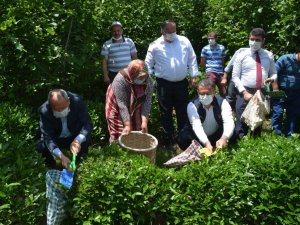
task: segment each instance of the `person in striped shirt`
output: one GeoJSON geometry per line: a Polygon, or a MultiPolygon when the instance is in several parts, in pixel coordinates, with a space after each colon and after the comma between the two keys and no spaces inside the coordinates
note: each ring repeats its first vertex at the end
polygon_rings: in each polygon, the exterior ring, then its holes
{"type": "Polygon", "coordinates": [[[100,54],[104,57],[102,61],[102,69],[104,78],[104,82],[108,85],[111,83],[119,71],[127,66],[132,59],[137,59],[137,50],[134,43],[132,39],[123,36],[123,27],[121,23],[117,21],[112,23],[111,28],[112,34],[112,38],[104,43],[100,54]]]}
{"type": "Polygon", "coordinates": [[[203,48],[201,52],[201,57],[200,64],[203,69],[205,69],[206,76],[211,80],[212,80],[214,84],[218,86],[219,92],[219,94],[224,98],[226,94],[226,90],[227,80],[223,78],[223,68],[225,57],[225,47],[222,45],[217,43],[217,39],[218,37],[216,32],[210,32],[208,35],[208,42],[209,44],[204,47],[203,48]]]}

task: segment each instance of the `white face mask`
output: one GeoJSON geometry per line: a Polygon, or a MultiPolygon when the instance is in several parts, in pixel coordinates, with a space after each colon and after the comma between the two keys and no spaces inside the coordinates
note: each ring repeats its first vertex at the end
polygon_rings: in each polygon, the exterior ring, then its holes
{"type": "Polygon", "coordinates": [[[214,39],[208,39],[209,46],[210,45],[215,45],[216,44],[216,40],[214,39]]]}
{"type": "Polygon", "coordinates": [[[213,95],[199,95],[199,99],[202,104],[206,106],[211,104],[213,100],[213,95]]]}
{"type": "Polygon", "coordinates": [[[253,41],[249,40],[249,44],[251,51],[258,51],[261,47],[262,43],[261,42],[253,41]]]}
{"type": "Polygon", "coordinates": [[[58,118],[62,118],[67,116],[69,114],[70,110],[70,109],[68,106],[67,108],[60,112],[54,111],[53,109],[53,113],[54,117],[58,118]]]}
{"type": "Polygon", "coordinates": [[[165,40],[169,42],[173,42],[177,37],[177,36],[176,32],[172,33],[168,33],[164,34],[164,36],[165,40]]]}
{"type": "Polygon", "coordinates": [[[135,84],[139,85],[144,84],[146,79],[145,78],[141,80],[137,78],[135,78],[134,81],[135,84]]]}
{"type": "Polygon", "coordinates": [[[123,37],[121,36],[118,38],[112,37],[112,39],[116,41],[120,41],[123,37]]]}

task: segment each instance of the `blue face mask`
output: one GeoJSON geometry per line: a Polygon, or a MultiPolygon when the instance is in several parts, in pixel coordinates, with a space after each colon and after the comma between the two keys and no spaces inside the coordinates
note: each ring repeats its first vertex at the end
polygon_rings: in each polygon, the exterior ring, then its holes
{"type": "Polygon", "coordinates": [[[164,36],[165,40],[171,42],[172,42],[176,39],[177,35],[175,31],[174,33],[166,33],[164,36]]]}
{"type": "Polygon", "coordinates": [[[139,85],[140,85],[144,84],[146,79],[145,78],[141,80],[137,78],[134,79],[134,84],[139,85]]]}

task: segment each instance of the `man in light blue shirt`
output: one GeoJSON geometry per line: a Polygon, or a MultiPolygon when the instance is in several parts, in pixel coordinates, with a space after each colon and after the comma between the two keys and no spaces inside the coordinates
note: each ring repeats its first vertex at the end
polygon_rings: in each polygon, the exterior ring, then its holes
{"type": "Polygon", "coordinates": [[[226,93],[226,86],[225,79],[222,83],[223,69],[223,68],[225,57],[225,47],[222,45],[217,43],[217,39],[218,37],[216,33],[211,31],[208,35],[208,42],[209,44],[204,47],[203,48],[201,52],[201,59],[200,63],[201,67],[205,69],[206,76],[211,80],[212,80],[214,84],[218,86],[219,92],[219,94],[223,97],[225,97],[226,93]]]}
{"type": "Polygon", "coordinates": [[[286,98],[273,99],[273,104],[272,123],[272,127],[276,133],[280,135],[284,133],[282,130],[283,116],[284,108],[286,108],[286,130],[285,134],[290,137],[292,134],[297,132],[297,120],[300,116],[300,61],[300,52],[296,53],[283,55],[276,61],[277,77],[277,81],[274,82],[279,85],[279,89],[283,90],[286,94],[286,98]]]}

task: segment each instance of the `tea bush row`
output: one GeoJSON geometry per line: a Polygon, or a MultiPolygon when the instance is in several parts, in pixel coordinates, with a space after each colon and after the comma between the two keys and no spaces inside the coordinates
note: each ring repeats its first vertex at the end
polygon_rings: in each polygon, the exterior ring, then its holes
{"type": "MultiPolygon", "coordinates": [[[[253,139],[247,137],[229,149],[220,152],[216,155],[204,161],[192,163],[181,168],[167,168],[162,165],[162,160],[158,158],[159,165],[152,165],[146,158],[130,154],[122,149],[117,144],[100,148],[96,144],[92,147],[87,157],[78,169],[73,189],[69,193],[70,203],[69,216],[64,224],[198,224],[298,224],[300,220],[299,206],[300,202],[299,196],[300,192],[299,180],[300,170],[300,144],[297,135],[288,139],[271,134],[265,134],[260,138],[253,139]]],[[[0,153],[0,224],[43,224],[46,215],[45,180],[46,169],[40,156],[36,151],[34,137],[37,124],[37,115],[27,107],[10,103],[0,103],[0,128],[1,132],[0,153]]],[[[96,113],[104,109],[93,102],[88,103],[94,124],[104,121],[102,117],[96,113]]],[[[96,125],[97,129],[103,127],[96,125]]]]}
{"type": "Polygon", "coordinates": [[[94,149],[78,171],[77,183],[73,193],[73,210],[72,214],[78,224],[215,224],[298,224],[300,220],[299,208],[300,204],[300,188],[299,184],[300,166],[300,144],[297,138],[288,139],[267,134],[260,138],[254,139],[246,138],[231,149],[220,152],[215,156],[198,163],[192,163],[179,169],[152,165],[144,158],[131,155],[114,145],[100,150],[94,149]]]}

